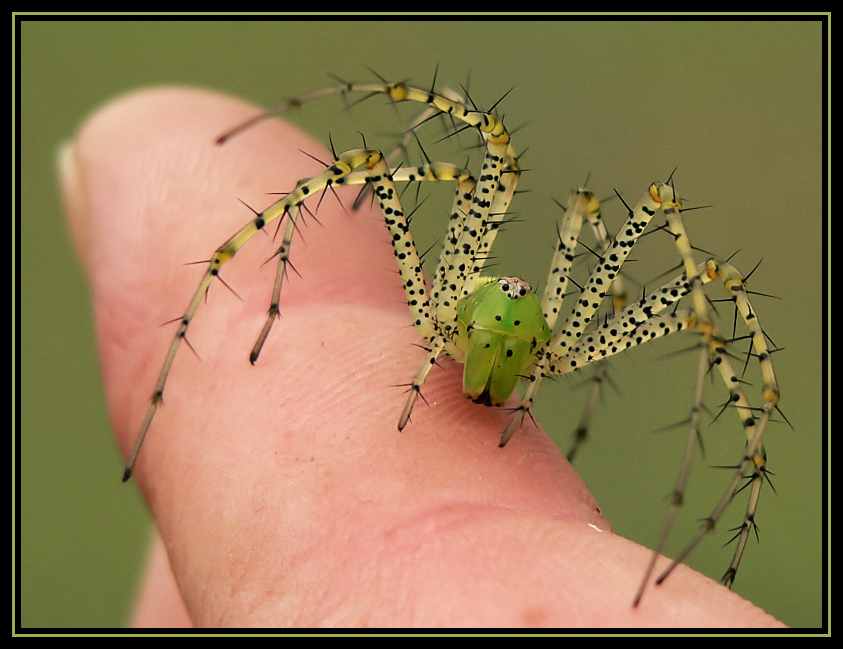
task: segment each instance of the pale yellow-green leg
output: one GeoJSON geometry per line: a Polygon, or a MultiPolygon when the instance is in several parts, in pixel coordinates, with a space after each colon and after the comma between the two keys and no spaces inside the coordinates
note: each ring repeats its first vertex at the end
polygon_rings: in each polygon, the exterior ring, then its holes
{"type": "Polygon", "coordinates": [[[702,288],[702,283],[693,254],[692,249],[681,219],[681,202],[674,196],[673,201],[665,202],[664,210],[668,225],[680,254],[690,289],[695,313],[695,325],[700,335],[698,363],[694,397],[683,459],[671,497],[668,512],[658,541],[632,604],[636,607],[640,602],[656,561],[667,540],[674,520],[683,503],[685,489],[696,449],[700,439],[701,419],[704,397],[705,377],[708,371],[710,359],[710,345],[715,342],[716,331],[708,310],[707,298],[702,288]]]}
{"type": "Polygon", "coordinates": [[[464,298],[472,293],[490,256],[493,245],[501,226],[506,223],[508,210],[517,188],[520,175],[520,170],[517,159],[507,154],[506,161],[503,166],[501,176],[489,209],[489,215],[483,229],[472,269],[468,275],[460,297],[464,298]]]}
{"type": "MultiPolygon", "coordinates": [[[[630,304],[584,337],[562,357],[553,357],[553,365],[558,368],[560,374],[571,372],[645,342],[668,334],[687,326],[689,315],[694,311],[688,310],[678,313],[660,315],[663,311],[673,306],[690,292],[690,286],[684,272],[672,280],[638,300],[630,304]]],[[[703,284],[713,279],[704,272],[707,266],[704,262],[697,267],[697,275],[702,274],[703,284]]]]}
{"type": "Polygon", "coordinates": [[[597,365],[593,375],[589,380],[592,383],[590,392],[579,421],[573,433],[573,439],[566,453],[566,459],[572,464],[580,448],[586,441],[588,437],[592,419],[608,369],[607,362],[600,360],[597,365]]]}
{"type": "Polygon", "coordinates": [[[723,578],[724,584],[730,587],[734,580],[750,532],[755,523],[755,516],[761,488],[766,472],[766,453],[763,446],[763,436],[780,396],[778,385],[764,334],[748,298],[744,279],[734,267],[725,262],[709,260],[706,265],[706,273],[710,278],[718,277],[722,279],[751,335],[762,378],[762,390],[763,404],[760,417],[755,416],[739,385],[739,379],[732,369],[725,351],[715,348],[716,363],[723,379],[730,391],[730,401],[737,411],[743,425],[747,443],[731,483],[721,499],[709,515],[703,520],[697,533],[657,579],[655,583],[662,583],[676,565],[684,559],[707,533],[711,531],[740,488],[750,469],[750,495],[742,523],[736,536],[737,544],[733,558],[723,578]]]}
{"type": "Polygon", "coordinates": [[[380,80],[371,82],[350,82],[317,89],[288,100],[257,115],[220,136],[217,141],[221,144],[246,130],[267,119],[289,113],[307,103],[327,96],[345,96],[353,94],[363,94],[361,101],[373,96],[384,95],[396,102],[411,102],[428,105],[431,110],[425,110],[419,118],[408,128],[408,133],[418,129],[428,119],[438,113],[444,114],[471,127],[477,128],[491,138],[508,144],[509,136],[501,121],[490,113],[469,106],[465,100],[457,94],[447,90],[440,92],[418,88],[404,83],[392,83],[380,80]]]}
{"type": "MultiPolygon", "coordinates": [[[[412,381],[408,397],[399,419],[398,428],[403,429],[410,417],[414,405],[430,369],[448,342],[446,337],[438,333],[438,327],[433,320],[431,305],[426,293],[427,289],[424,274],[415,244],[394,183],[395,174],[391,174],[384,160],[380,160],[371,169],[372,174],[368,181],[372,185],[375,198],[384,217],[391,236],[400,274],[416,329],[430,344],[428,355],[412,381]]],[[[409,180],[457,180],[457,202],[467,185],[474,183],[466,171],[460,168],[447,165],[426,165],[424,169],[419,168],[409,180]]]]}
{"type": "MultiPolygon", "coordinates": [[[[608,366],[606,361],[598,361],[593,374],[590,380],[592,384],[590,394],[573,435],[573,441],[566,455],[569,462],[573,461],[579,449],[587,439],[593,414],[602,389],[608,378],[608,366]]],[[[608,250],[611,240],[601,215],[600,202],[595,196],[590,202],[586,215],[597,242],[596,250],[602,255],[608,250]]],[[[626,294],[622,274],[617,274],[613,281],[609,292],[612,299],[613,313],[619,312],[626,306],[626,294]]]]}
{"type": "Polygon", "coordinates": [[[554,329],[566,293],[571,272],[579,241],[580,232],[584,221],[593,211],[599,213],[599,202],[591,191],[584,188],[578,188],[571,193],[566,204],[561,224],[559,228],[556,248],[551,261],[551,269],[544,290],[541,302],[543,314],[550,328],[554,329]]]}
{"type": "Polygon", "coordinates": [[[258,214],[215,251],[201,280],[182,318],[178,329],[171,344],[154,390],[150,404],[124,471],[123,480],[127,481],[131,477],[139,452],[157,409],[161,405],[167,378],[176,354],[193,318],[213,280],[217,277],[222,266],[233,258],[238,251],[258,232],[277,219],[289,213],[290,209],[301,204],[310,196],[334,184],[342,184],[342,179],[358,167],[371,167],[383,159],[379,152],[369,149],[354,149],[343,154],[321,173],[298,184],[295,190],[262,212],[258,214]]]}
{"type": "Polygon", "coordinates": [[[426,380],[430,371],[440,355],[445,350],[446,340],[443,336],[436,336],[430,343],[430,348],[424,360],[415,374],[409,388],[409,394],[404,407],[399,418],[398,427],[399,431],[403,430],[410,418],[413,409],[419,395],[422,386],[426,380]]]}
{"type": "Polygon", "coordinates": [[[250,354],[250,361],[253,365],[257,360],[275,321],[280,316],[280,295],[283,281],[287,275],[287,269],[292,239],[296,228],[296,223],[299,217],[300,205],[293,205],[288,212],[289,216],[287,220],[281,245],[276,253],[279,259],[270,305],[265,323],[256,341],[250,354]]]}
{"type": "MultiPolygon", "coordinates": [[[[349,174],[345,184],[371,183],[389,229],[410,309],[414,316],[414,326],[429,344],[429,352],[410,384],[408,397],[398,421],[398,429],[402,430],[408,422],[422,386],[440,354],[446,352],[458,360],[462,360],[461,353],[448,337],[438,334],[439,325],[433,321],[431,305],[425,300],[424,311],[418,311],[416,304],[425,285],[425,278],[409,226],[395,188],[395,182],[454,182],[456,187],[451,221],[453,230],[459,231],[464,223],[464,215],[470,208],[476,182],[468,170],[449,163],[432,162],[415,167],[401,168],[389,173],[385,165],[377,167],[384,173],[373,176],[371,172],[349,174]]],[[[438,295],[434,281],[432,296],[434,304],[438,295]]]]}
{"type": "MultiPolygon", "coordinates": [[[[567,288],[571,270],[579,242],[580,231],[584,220],[588,220],[596,240],[596,251],[602,255],[608,250],[611,241],[600,213],[600,202],[588,188],[579,187],[570,194],[567,204],[563,207],[564,215],[559,229],[557,246],[551,264],[551,268],[542,299],[542,309],[549,326],[554,328],[567,288]]],[[[577,451],[587,438],[589,426],[606,372],[605,363],[599,363],[591,380],[593,384],[590,394],[574,434],[574,440],[565,456],[569,461],[573,460],[577,451]]],[[[613,281],[610,289],[615,309],[621,309],[624,303],[622,277],[618,274],[613,281]]]]}
{"type": "MultiPolygon", "coordinates": [[[[701,524],[696,534],[676,556],[669,565],[656,579],[656,584],[662,583],[677,565],[682,562],[699,543],[714,527],[739,490],[746,477],[748,469],[752,471],[749,477],[751,484],[750,497],[741,527],[737,537],[738,543],[732,560],[723,578],[724,584],[729,588],[733,582],[751,529],[754,525],[754,519],[766,469],[766,455],[763,448],[762,439],[772,413],[765,404],[760,418],[756,419],[748,403],[743,398],[733,404],[743,418],[744,428],[749,438],[742,458],[728,487],[720,500],[701,524]]],[[[721,366],[721,373],[732,369],[721,366]]],[[[643,591],[643,587],[636,600],[637,604],[643,591]]]]}
{"type": "Polygon", "coordinates": [[[720,266],[714,259],[707,262],[705,272],[699,274],[688,237],[681,219],[681,203],[676,199],[664,208],[669,227],[681,256],[689,284],[694,307],[694,325],[700,335],[700,351],[695,392],[684,456],[671,499],[667,516],[659,539],[633,602],[639,605],[657,558],[666,542],[675,517],[683,503],[685,489],[700,435],[705,378],[711,363],[717,365],[739,412],[748,442],[744,457],[724,497],[701,526],[698,532],[676,559],[656,580],[660,584],[674,568],[713,527],[736,492],[750,463],[756,467],[752,479],[758,484],[753,486],[744,526],[741,532],[736,553],[726,577],[731,585],[751,526],[760,491],[760,483],[766,470],[766,458],[762,443],[762,437],[772,410],[778,402],[778,389],[762,330],[749,304],[742,278],[732,266],[720,266]],[[707,298],[701,286],[704,282],[718,276],[722,278],[727,289],[732,295],[744,321],[752,333],[759,359],[764,385],[762,389],[765,403],[760,426],[756,421],[733,372],[725,352],[725,343],[710,317],[707,298]]]}
{"type": "Polygon", "coordinates": [[[574,368],[562,368],[555,365],[554,360],[565,356],[567,350],[575,345],[594,316],[632,248],[662,204],[674,200],[673,189],[664,183],[653,183],[626,220],[617,236],[593,271],[581,292],[573,311],[559,332],[538,351],[536,361],[527,379],[529,383],[520,404],[502,435],[500,445],[505,445],[522,423],[525,415],[531,411],[541,381],[545,376],[564,373],[574,368]]]}
{"type": "Polygon", "coordinates": [[[434,287],[434,300],[436,304],[436,320],[439,331],[449,339],[456,331],[457,307],[459,299],[464,296],[464,290],[474,267],[485,231],[489,222],[493,201],[504,171],[508,146],[508,138],[504,144],[484,135],[486,150],[482,169],[477,179],[477,183],[460,232],[455,243],[446,242],[440,263],[444,269],[442,285],[434,287]]]}

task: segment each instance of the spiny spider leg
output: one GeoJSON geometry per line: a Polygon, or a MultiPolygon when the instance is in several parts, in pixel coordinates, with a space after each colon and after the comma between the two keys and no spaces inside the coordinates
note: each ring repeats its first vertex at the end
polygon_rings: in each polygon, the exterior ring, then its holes
{"type": "Polygon", "coordinates": [[[171,344],[152,396],[151,402],[124,471],[123,478],[124,483],[131,477],[141,447],[157,409],[161,405],[167,378],[176,354],[193,318],[213,280],[217,277],[223,264],[231,260],[244,244],[253,236],[273,221],[286,215],[292,207],[301,204],[306,197],[321,190],[333,183],[341,183],[343,177],[348,175],[355,168],[372,164],[372,160],[381,156],[377,151],[359,149],[349,151],[323,172],[306,181],[302,181],[295,190],[263,212],[258,214],[215,251],[201,280],[182,318],[178,329],[171,344]]]}
{"type": "MultiPolygon", "coordinates": [[[[601,215],[601,203],[591,191],[584,187],[579,187],[571,192],[567,204],[563,206],[564,218],[558,232],[557,249],[551,265],[551,272],[547,282],[542,300],[543,313],[550,327],[554,326],[566,292],[571,270],[576,253],[583,219],[587,219],[597,243],[597,250],[600,255],[605,254],[611,244],[611,239],[601,215]]],[[[596,368],[592,378],[593,386],[574,434],[574,440],[566,454],[569,462],[573,460],[579,448],[586,440],[590,422],[607,370],[606,361],[596,361],[596,368]]],[[[612,281],[610,291],[614,312],[619,311],[625,306],[626,296],[620,272],[612,281]]]]}

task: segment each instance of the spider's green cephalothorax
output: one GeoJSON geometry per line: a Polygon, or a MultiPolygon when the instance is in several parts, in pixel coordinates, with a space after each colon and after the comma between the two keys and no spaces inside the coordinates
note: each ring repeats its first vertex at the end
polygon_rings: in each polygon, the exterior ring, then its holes
{"type": "Polygon", "coordinates": [[[463,390],[470,399],[486,405],[502,407],[534,360],[537,346],[550,339],[550,330],[542,312],[540,300],[525,281],[514,277],[504,277],[499,279],[489,278],[458,304],[458,333],[456,345],[465,355],[463,379],[463,390]]]}

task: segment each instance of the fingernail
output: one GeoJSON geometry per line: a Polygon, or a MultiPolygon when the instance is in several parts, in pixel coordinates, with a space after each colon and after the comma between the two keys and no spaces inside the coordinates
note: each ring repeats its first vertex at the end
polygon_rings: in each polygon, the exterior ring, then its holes
{"type": "Polygon", "coordinates": [[[61,144],[57,152],[56,159],[57,173],[69,228],[77,253],[86,271],[86,256],[84,252],[87,248],[88,231],[87,206],[87,199],[77,159],[75,141],[70,141],[61,144]]]}

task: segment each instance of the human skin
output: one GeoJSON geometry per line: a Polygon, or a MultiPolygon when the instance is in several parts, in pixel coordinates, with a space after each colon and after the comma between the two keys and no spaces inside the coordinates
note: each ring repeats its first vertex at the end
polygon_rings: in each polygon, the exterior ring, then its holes
{"type": "MultiPolygon", "coordinates": [[[[680,565],[663,585],[648,588],[639,607],[631,604],[651,551],[615,534],[591,494],[540,426],[528,419],[505,448],[497,445],[510,413],[471,403],[460,394],[461,365],[444,358],[433,370],[408,425],[400,434],[396,426],[407,384],[425,355],[410,319],[383,220],[376,209],[347,210],[327,194],[314,220],[306,216],[292,253],[294,268],[282,291],[282,312],[256,365],[247,356],[265,318],[275,270],[275,244],[261,232],[220,272],[227,286],[215,281],[186,335],[192,349],[182,344],[131,483],[122,486],[115,466],[115,488],[140,488],[158,528],[133,624],[151,627],[519,627],[588,628],[781,626],[773,617],[710,579],[680,565]]],[[[86,122],[61,155],[60,170],[69,222],[92,292],[105,387],[116,439],[124,457],[128,457],[176,325],[160,326],[182,314],[205,268],[201,261],[253,216],[238,200],[258,209],[322,168],[302,150],[326,160],[330,157],[319,144],[283,121],[266,122],[218,147],[214,138],[259,111],[242,101],[198,89],[165,88],[140,91],[106,104],[86,122]]],[[[338,192],[346,206],[356,193],[338,192]]]]}

